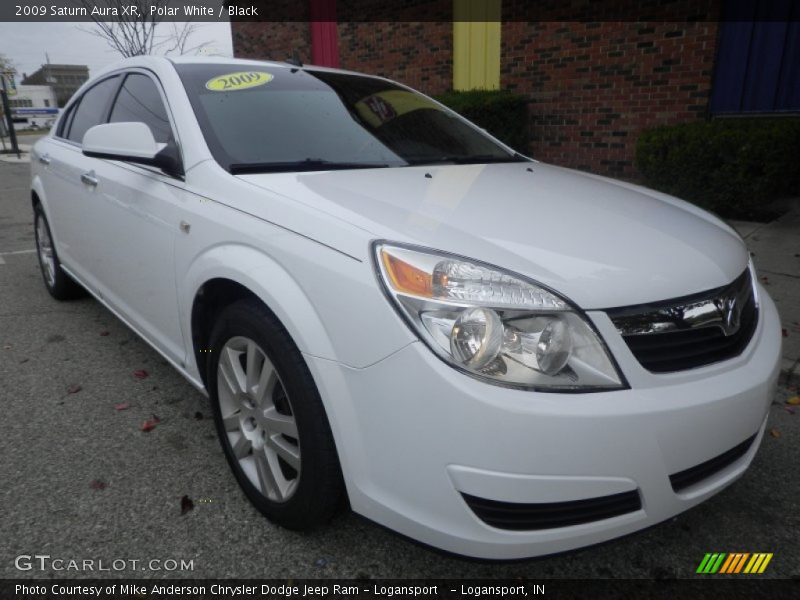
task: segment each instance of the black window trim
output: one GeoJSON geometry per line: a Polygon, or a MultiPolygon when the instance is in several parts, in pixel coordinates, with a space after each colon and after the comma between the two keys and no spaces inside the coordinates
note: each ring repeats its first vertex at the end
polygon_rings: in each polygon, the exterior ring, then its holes
{"type": "MultiPolygon", "coordinates": [[[[115,104],[123,86],[129,75],[134,74],[140,74],[149,78],[154,84],[166,111],[169,122],[172,138],[175,144],[181,164],[185,165],[181,142],[172,109],[166,95],[162,84],[156,73],[144,67],[130,67],[116,72],[121,75],[120,84],[113,94],[112,102],[109,104],[104,123],[108,123],[115,104]]],[[[183,181],[184,177],[166,174],[162,170],[152,167],[130,163],[125,163],[126,165],[147,171],[149,173],[156,174],[183,181]]]]}
{"type": "Polygon", "coordinates": [[[173,116],[159,80],[150,72],[144,69],[132,68],[122,72],[123,79],[120,85],[115,92],[113,99],[106,116],[106,123],[108,123],[123,87],[130,76],[136,74],[145,76],[153,83],[158,93],[167,114],[168,122],[172,138],[177,142],[178,138],[173,116]]]}
{"type": "MultiPolygon", "coordinates": [[[[173,111],[160,80],[156,73],[149,69],[142,67],[127,67],[112,72],[92,83],[90,87],[84,90],[67,105],[59,122],[54,138],[61,142],[80,148],[81,144],[67,138],[71,124],[71,117],[78,108],[85,94],[99,84],[113,77],[118,77],[119,81],[116,88],[112,92],[110,100],[105,108],[104,115],[100,123],[104,124],[109,122],[110,116],[124,82],[130,74],[135,73],[147,76],[154,83],[166,110],[172,135],[182,164],[185,164],[181,141],[179,136],[173,111]]],[[[131,163],[124,163],[129,166],[144,170],[149,173],[183,181],[185,178],[165,174],[162,170],[140,165],[135,165],[131,163]]]]}
{"type": "Polygon", "coordinates": [[[64,131],[69,129],[70,121],[79,102],[77,99],[76,101],[69,104],[64,110],[62,114],[59,118],[59,121],[54,136],[56,138],[66,140],[66,136],[64,135],[64,131]]]}
{"type": "Polygon", "coordinates": [[[112,104],[112,99],[116,98],[121,81],[120,74],[122,73],[118,71],[109,74],[96,81],[89,87],[81,92],[80,96],[70,103],[65,111],[63,128],[59,123],[59,129],[56,136],[59,140],[80,148],[81,143],[75,141],[68,138],[71,129],[74,116],[86,94],[100,84],[112,78],[119,78],[116,89],[113,89],[106,104],[103,116],[98,123],[99,124],[107,122],[112,104]]]}

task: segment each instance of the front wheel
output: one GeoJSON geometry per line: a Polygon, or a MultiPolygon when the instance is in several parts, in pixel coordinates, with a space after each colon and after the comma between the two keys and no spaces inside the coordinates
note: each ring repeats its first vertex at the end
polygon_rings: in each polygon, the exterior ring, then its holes
{"type": "Polygon", "coordinates": [[[336,450],[329,424],[319,394],[302,356],[286,331],[268,309],[258,302],[248,300],[235,303],[223,311],[212,333],[207,379],[217,431],[226,457],[240,485],[251,502],[271,520],[290,529],[306,530],[327,522],[342,504],[344,487],[336,450]]]}

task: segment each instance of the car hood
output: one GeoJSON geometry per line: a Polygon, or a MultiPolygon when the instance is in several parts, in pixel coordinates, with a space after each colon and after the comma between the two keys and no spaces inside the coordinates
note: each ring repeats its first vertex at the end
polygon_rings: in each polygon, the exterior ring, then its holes
{"type": "Polygon", "coordinates": [[[315,208],[369,232],[377,239],[410,243],[463,255],[523,274],[555,289],[585,309],[632,305],[682,296],[728,284],[747,267],[748,253],[740,237],[721,221],[689,204],[644,188],[550,165],[526,162],[484,165],[455,165],[299,173],[242,175],[241,179],[315,208]]]}

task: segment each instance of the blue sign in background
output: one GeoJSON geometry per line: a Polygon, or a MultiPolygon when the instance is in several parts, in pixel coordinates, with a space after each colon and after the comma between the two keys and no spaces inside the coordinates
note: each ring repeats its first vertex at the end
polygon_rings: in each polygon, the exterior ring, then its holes
{"type": "Polygon", "coordinates": [[[59,110],[58,108],[16,108],[11,111],[13,115],[57,115],[59,110]]]}

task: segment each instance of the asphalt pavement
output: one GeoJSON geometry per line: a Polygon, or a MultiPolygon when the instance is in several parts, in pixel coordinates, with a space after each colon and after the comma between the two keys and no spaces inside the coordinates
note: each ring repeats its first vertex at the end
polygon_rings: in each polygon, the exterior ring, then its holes
{"type": "Polygon", "coordinates": [[[206,400],[142,341],[96,301],[88,298],[66,303],[55,302],[46,292],[35,260],[27,165],[0,162],[0,525],[0,578],[31,577],[143,576],[150,577],[403,578],[407,577],[532,578],[676,578],[691,577],[706,552],[771,552],[775,555],[763,577],[800,577],[800,472],[797,468],[800,419],[784,402],[798,391],[781,386],[771,409],[767,434],[752,467],[743,478],[707,502],[657,527],[600,546],[553,557],[507,563],[490,563],[460,559],[425,548],[348,512],[314,534],[296,534],[272,525],[250,506],[229,472],[215,434],[206,400]],[[63,562],[93,560],[95,569],[127,561],[122,571],[53,570],[17,556],[48,555],[63,562]],[[141,425],[155,416],[160,420],[150,432],[141,431],[141,425]],[[180,561],[193,561],[191,570],[180,570],[180,561]]]}

